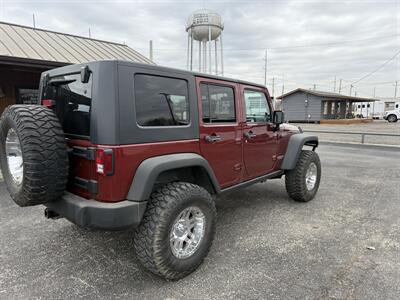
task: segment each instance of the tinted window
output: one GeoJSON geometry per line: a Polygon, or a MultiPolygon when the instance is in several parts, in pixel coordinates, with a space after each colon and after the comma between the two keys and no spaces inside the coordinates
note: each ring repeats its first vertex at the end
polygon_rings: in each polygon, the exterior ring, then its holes
{"type": "Polygon", "coordinates": [[[187,83],[185,80],[166,77],[147,75],[135,75],[135,95],[136,117],[138,124],[144,126],[172,126],[187,125],[189,122],[189,114],[188,91],[187,83]]]}
{"type": "Polygon", "coordinates": [[[268,122],[271,120],[270,111],[266,97],[264,93],[256,91],[246,90],[244,91],[246,118],[246,122],[268,122]]]}
{"type": "Polygon", "coordinates": [[[60,76],[51,78],[44,88],[43,92],[42,99],[50,99],[56,101],[56,112],[63,126],[63,130],[67,135],[90,136],[90,116],[92,92],[92,76],[90,76],[88,83],[82,83],[80,74],[60,76]]]}
{"type": "Polygon", "coordinates": [[[203,115],[202,114],[203,122],[207,123],[230,122],[234,122],[236,121],[234,92],[233,88],[215,85],[207,84],[201,84],[202,109],[203,115]]]}

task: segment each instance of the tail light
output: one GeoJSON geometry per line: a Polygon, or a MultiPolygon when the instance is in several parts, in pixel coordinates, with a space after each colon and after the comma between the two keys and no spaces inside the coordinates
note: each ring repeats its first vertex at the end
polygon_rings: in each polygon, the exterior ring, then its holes
{"type": "Polygon", "coordinates": [[[43,99],[42,101],[42,105],[47,107],[50,108],[54,106],[55,106],[55,100],[47,99],[43,99]]]}
{"type": "Polygon", "coordinates": [[[114,171],[114,154],[112,149],[97,149],[96,154],[96,172],[105,176],[108,176],[113,175],[114,171]]]}

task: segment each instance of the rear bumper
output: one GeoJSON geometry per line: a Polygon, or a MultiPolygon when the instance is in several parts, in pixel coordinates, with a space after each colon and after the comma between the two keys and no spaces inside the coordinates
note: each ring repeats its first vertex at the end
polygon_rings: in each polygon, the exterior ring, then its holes
{"type": "Polygon", "coordinates": [[[62,199],[46,204],[47,208],[57,213],[61,216],[78,225],[83,227],[87,227],[112,230],[116,230],[131,227],[135,227],[139,225],[142,219],[147,203],[146,201],[139,202],[129,201],[127,200],[115,203],[108,203],[85,199],[70,193],[66,192],[62,198],[62,199]]]}

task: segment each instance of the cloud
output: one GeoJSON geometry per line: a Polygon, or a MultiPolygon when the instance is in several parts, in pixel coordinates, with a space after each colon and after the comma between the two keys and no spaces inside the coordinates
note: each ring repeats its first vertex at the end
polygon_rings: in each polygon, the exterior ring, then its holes
{"type": "MultiPolygon", "coordinates": [[[[281,85],[285,82],[285,91],[301,86],[310,89],[315,83],[318,89],[333,90],[334,77],[343,79],[344,86],[360,78],[380,66],[400,49],[400,1],[259,1],[255,0],[177,1],[160,0],[144,1],[84,1],[72,0],[68,1],[46,0],[38,1],[0,0],[0,18],[5,21],[28,25],[32,24],[32,13],[35,13],[37,26],[46,29],[87,36],[90,28],[93,37],[118,42],[124,42],[147,56],[149,39],[154,41],[154,53],[156,62],[161,65],[179,68],[186,68],[186,21],[191,12],[204,6],[217,11],[222,15],[225,25],[224,33],[225,65],[226,75],[257,82],[263,83],[264,48],[268,48],[268,86],[275,77],[275,91],[281,91],[281,85]]],[[[374,86],[378,96],[393,96],[394,92],[393,82],[400,79],[400,55],[382,69],[366,79],[356,84],[355,90],[371,97],[374,86]]]]}

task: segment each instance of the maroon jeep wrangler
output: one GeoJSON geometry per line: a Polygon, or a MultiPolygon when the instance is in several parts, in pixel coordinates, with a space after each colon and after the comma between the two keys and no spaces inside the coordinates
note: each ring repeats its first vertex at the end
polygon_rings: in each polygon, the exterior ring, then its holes
{"type": "Polygon", "coordinates": [[[314,198],[319,186],[321,170],[319,157],[314,151],[318,145],[317,137],[304,135],[299,128],[283,123],[283,112],[273,110],[270,96],[264,86],[247,82],[156,66],[118,61],[100,61],[54,69],[42,74],[40,88],[40,105],[15,105],[8,107],[2,115],[0,127],[0,166],[10,195],[19,206],[46,205],[45,216],[52,219],[63,217],[80,226],[108,229],[120,229],[136,226],[134,242],[138,259],[151,272],[168,279],[179,279],[194,271],[202,262],[209,250],[214,236],[216,221],[215,195],[241,188],[270,179],[280,178],[285,175],[286,189],[290,197],[297,201],[308,201],[314,198]]]}

